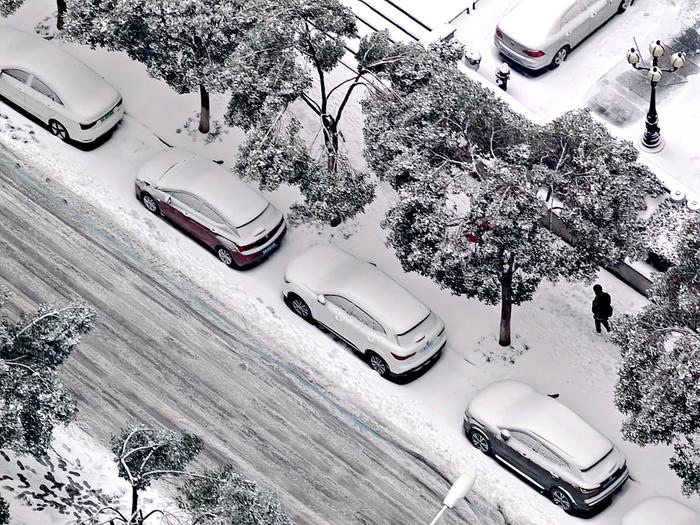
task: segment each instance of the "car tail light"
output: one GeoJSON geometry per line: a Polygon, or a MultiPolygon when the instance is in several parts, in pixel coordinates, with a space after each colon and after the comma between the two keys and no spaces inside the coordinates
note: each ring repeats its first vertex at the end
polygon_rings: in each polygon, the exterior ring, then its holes
{"type": "Polygon", "coordinates": [[[543,51],[539,50],[534,50],[524,49],[523,51],[526,55],[534,58],[538,58],[544,56],[545,54],[543,51]]]}
{"type": "Polygon", "coordinates": [[[95,126],[95,124],[99,121],[94,121],[94,122],[86,124],[80,123],[80,128],[83,130],[87,130],[95,126]]]}
{"type": "Polygon", "coordinates": [[[503,38],[503,34],[499,27],[497,27],[496,30],[496,34],[498,38],[503,38]]]}
{"type": "Polygon", "coordinates": [[[406,360],[416,355],[415,351],[414,353],[404,356],[397,355],[393,353],[391,355],[397,360],[401,361],[406,360]]]}
{"type": "Polygon", "coordinates": [[[593,496],[601,492],[601,488],[599,487],[591,489],[588,489],[580,487],[579,489],[581,493],[585,495],[586,496],[593,496]]]}

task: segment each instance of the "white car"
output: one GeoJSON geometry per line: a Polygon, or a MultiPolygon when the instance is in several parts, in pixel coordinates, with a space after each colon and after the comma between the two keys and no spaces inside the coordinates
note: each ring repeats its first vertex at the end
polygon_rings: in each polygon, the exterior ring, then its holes
{"type": "Polygon", "coordinates": [[[135,195],[149,211],[163,216],[213,251],[227,266],[241,268],[260,262],[278,248],[286,231],[286,223],[281,212],[257,192],[240,180],[237,176],[213,162],[182,149],[170,148],[149,159],[138,171],[135,182],[135,195]]]}
{"type": "Polygon", "coordinates": [[[491,456],[535,486],[568,514],[590,510],[607,500],[625,483],[629,476],[624,454],[609,440],[567,407],[548,395],[541,394],[526,384],[511,380],[504,380],[489,385],[474,396],[464,414],[464,431],[471,443],[484,453],[491,456]]]}
{"type": "Polygon", "coordinates": [[[563,62],[571,51],[587,37],[616,14],[624,12],[634,0],[520,0],[504,15],[497,25],[494,38],[494,44],[500,53],[514,62],[531,70],[538,70],[548,67],[557,67],[563,62]]]}
{"type": "Polygon", "coordinates": [[[294,312],[305,320],[322,325],[345,341],[368,360],[371,367],[383,377],[399,378],[414,375],[435,363],[446,343],[445,324],[436,314],[374,265],[357,259],[343,250],[330,246],[317,245],[312,247],[287,265],[282,290],[285,301],[294,312]]]}
{"type": "Polygon", "coordinates": [[[48,126],[51,133],[62,140],[91,143],[114,128],[123,117],[124,109],[120,93],[100,76],[79,60],[56,45],[37,36],[28,34],[8,26],[0,26],[0,96],[29,113],[48,126]]]}
{"type": "Polygon", "coordinates": [[[666,497],[655,497],[646,500],[629,511],[624,515],[621,521],[621,525],[700,525],[700,515],[681,503],[666,497]]]}

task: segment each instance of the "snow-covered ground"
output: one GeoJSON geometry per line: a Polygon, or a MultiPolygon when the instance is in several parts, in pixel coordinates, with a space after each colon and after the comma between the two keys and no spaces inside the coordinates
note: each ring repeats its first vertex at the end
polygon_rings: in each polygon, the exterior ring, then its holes
{"type": "MultiPolygon", "coordinates": [[[[0,492],[10,505],[11,525],[74,525],[108,507],[113,507],[128,515],[131,503],[131,489],[127,482],[118,477],[118,472],[111,453],[101,444],[95,442],[91,437],[74,425],[56,429],[51,452],[40,459],[0,452],[0,492]]],[[[144,509],[166,509],[176,512],[175,502],[160,494],[157,489],[150,487],[140,496],[144,509]]],[[[100,522],[111,514],[104,513],[100,522]]]]}
{"type": "MultiPolygon", "coordinates": [[[[292,229],[280,250],[262,265],[248,272],[231,272],[198,245],[186,239],[164,222],[154,223],[133,196],[133,177],[138,164],[163,146],[153,134],[231,165],[242,134],[234,129],[209,145],[176,131],[196,110],[197,95],[176,95],[163,84],[148,78],[143,68],[120,55],[70,45],[65,47],[87,62],[123,92],[128,116],[107,144],[91,152],[77,150],[52,139],[47,132],[6,107],[0,109],[8,118],[0,120],[0,142],[27,161],[39,164],[72,190],[109,211],[122,226],[140,235],[173,264],[251,319],[257,330],[285,342],[280,348],[292,350],[279,357],[302,363],[316,381],[345,402],[386,421],[404,441],[456,477],[462,470],[475,468],[479,475],[475,490],[483,496],[501,503],[514,523],[571,523],[578,521],[561,513],[542,497],[469,446],[461,432],[462,411],[475,390],[495,379],[510,377],[526,381],[545,392],[558,391],[564,401],[615,441],[627,453],[633,479],[611,505],[592,521],[601,524],[617,524],[622,513],[648,495],[661,494],[681,499],[679,481],[666,466],[670,451],[663,447],[639,448],[621,440],[619,429],[621,418],[612,400],[619,351],[606,338],[595,334],[590,313],[591,287],[577,284],[543,285],[533,301],[514,310],[512,350],[497,345],[498,309],[449,295],[424,278],[404,274],[391,252],[384,245],[384,233],[377,224],[393,195],[384,187],[367,213],[354,223],[337,230],[292,229]],[[299,321],[282,304],[278,291],[285,264],[310,243],[333,242],[375,263],[438,312],[446,320],[449,343],[443,359],[424,377],[404,387],[383,381],[356,358],[325,335],[299,321]],[[29,138],[28,129],[33,129],[36,140],[29,138]]],[[[591,81],[582,68],[567,69],[515,83],[511,94],[536,111],[578,106],[584,91],[571,90],[591,81]],[[579,74],[573,87],[561,83],[579,74]],[[562,82],[548,80],[559,74],[562,82]]],[[[598,280],[612,295],[616,313],[633,311],[644,305],[644,299],[603,271],[598,280]]],[[[346,146],[361,167],[360,110],[355,100],[345,123],[346,146]]],[[[30,29],[52,9],[49,1],[31,0],[9,23],[30,29]]],[[[268,196],[281,209],[286,210],[296,195],[285,188],[268,196]]],[[[564,65],[569,67],[577,56],[602,59],[595,49],[586,51],[585,45],[564,65]]],[[[214,96],[212,115],[220,120],[225,97],[214,96]]],[[[449,2],[429,3],[434,15],[449,2]]],[[[607,49],[605,56],[611,65],[620,57],[607,49]]],[[[495,0],[481,0],[477,9],[500,3],[495,0]]],[[[639,8],[652,6],[652,1],[638,0],[639,8]]],[[[443,11],[454,16],[453,5],[443,11]]],[[[700,510],[697,499],[689,503],[700,510]]]]}

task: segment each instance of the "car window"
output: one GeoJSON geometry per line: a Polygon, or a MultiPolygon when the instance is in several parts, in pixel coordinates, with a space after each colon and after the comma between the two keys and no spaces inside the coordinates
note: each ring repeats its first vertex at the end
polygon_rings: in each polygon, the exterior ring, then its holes
{"type": "Polygon", "coordinates": [[[48,86],[38,79],[34,77],[31,82],[31,87],[36,91],[47,97],[52,100],[58,101],[58,98],[52,90],[48,86]]]}
{"type": "Polygon", "coordinates": [[[21,70],[15,69],[7,69],[2,71],[2,74],[6,75],[15,79],[22,83],[26,83],[29,77],[29,74],[21,70]]]}
{"type": "Polygon", "coordinates": [[[170,195],[176,200],[192,209],[192,210],[197,211],[202,201],[189,194],[181,192],[171,192],[170,195]]]}
{"type": "Polygon", "coordinates": [[[568,468],[568,466],[566,462],[544,445],[541,445],[538,451],[539,454],[547,460],[556,465],[563,467],[568,468]]]}
{"type": "Polygon", "coordinates": [[[202,202],[199,207],[198,212],[208,219],[218,224],[226,224],[226,221],[216,212],[210,207],[206,204],[202,202]]]}
{"type": "Polygon", "coordinates": [[[511,431],[511,439],[514,439],[526,446],[531,450],[538,453],[541,447],[541,443],[529,435],[523,432],[517,431],[511,431]]]}
{"type": "Polygon", "coordinates": [[[339,296],[331,295],[333,296],[326,296],[327,301],[328,301],[344,311],[350,316],[357,320],[369,328],[380,333],[384,334],[385,332],[382,326],[373,318],[349,300],[339,296]]]}

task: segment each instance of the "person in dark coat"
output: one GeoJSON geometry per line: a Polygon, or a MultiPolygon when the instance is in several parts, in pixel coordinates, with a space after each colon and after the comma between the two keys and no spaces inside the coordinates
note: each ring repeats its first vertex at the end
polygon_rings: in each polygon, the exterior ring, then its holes
{"type": "Polygon", "coordinates": [[[605,292],[600,284],[595,284],[593,288],[595,296],[592,302],[592,311],[597,333],[601,333],[601,325],[605,327],[608,332],[610,331],[610,327],[608,319],[612,316],[613,310],[611,303],[611,298],[609,294],[605,292]]]}

